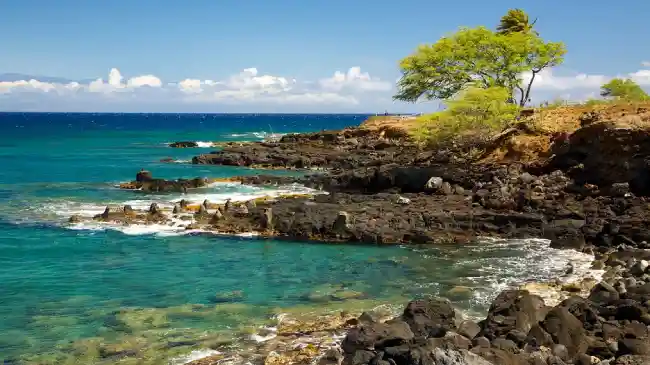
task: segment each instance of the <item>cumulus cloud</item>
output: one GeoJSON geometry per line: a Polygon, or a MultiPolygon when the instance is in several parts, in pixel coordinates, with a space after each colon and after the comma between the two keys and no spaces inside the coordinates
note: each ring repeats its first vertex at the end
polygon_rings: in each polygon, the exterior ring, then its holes
{"type": "MultiPolygon", "coordinates": [[[[0,108],[7,109],[15,105],[21,105],[30,100],[43,100],[44,96],[61,106],[65,101],[73,100],[95,106],[102,103],[138,103],[150,105],[157,103],[162,106],[175,105],[187,105],[191,107],[215,105],[236,105],[246,110],[247,106],[264,105],[271,109],[274,105],[288,106],[285,110],[300,109],[304,106],[350,107],[363,105],[364,100],[378,101],[377,96],[366,98],[366,92],[374,91],[389,94],[393,84],[371,76],[359,67],[352,67],[345,73],[338,71],[331,77],[315,81],[297,80],[293,77],[267,74],[251,66],[222,79],[208,79],[186,78],[176,82],[164,82],[159,77],[150,74],[125,77],[118,68],[111,68],[106,77],[83,83],[77,82],[44,82],[34,79],[15,81],[0,82],[0,108]],[[43,97],[37,97],[32,93],[41,93],[43,97]],[[71,95],[75,98],[65,98],[71,95]],[[26,95],[25,91],[32,91],[26,95]]],[[[84,109],[81,105],[73,110],[84,109]]],[[[372,111],[374,107],[363,111],[372,111]]]]}
{"type": "Polygon", "coordinates": [[[340,91],[346,89],[356,89],[366,91],[387,91],[392,88],[392,84],[381,80],[377,78],[373,78],[366,72],[362,72],[360,67],[356,66],[357,67],[352,67],[345,73],[338,71],[336,71],[332,77],[323,79],[319,81],[320,84],[324,89],[336,91],[340,91]]]}
{"type": "MultiPolygon", "coordinates": [[[[600,86],[614,78],[627,78],[631,79],[642,86],[650,86],[650,62],[645,61],[640,64],[645,67],[637,71],[625,74],[613,75],[591,74],[580,73],[572,75],[557,75],[551,70],[544,70],[537,75],[534,81],[534,88],[540,90],[561,90],[584,89],[595,89],[600,88],[600,86]]],[[[528,83],[531,77],[531,73],[524,73],[523,76],[524,83],[528,83]]]]}

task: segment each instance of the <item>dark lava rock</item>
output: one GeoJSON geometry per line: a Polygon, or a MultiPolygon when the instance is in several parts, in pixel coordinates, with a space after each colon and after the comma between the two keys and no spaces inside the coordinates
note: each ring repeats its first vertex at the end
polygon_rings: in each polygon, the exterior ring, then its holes
{"type": "Polygon", "coordinates": [[[487,318],[479,323],[482,329],[479,335],[492,339],[506,336],[510,331],[515,330],[528,333],[532,327],[544,318],[545,310],[544,300],[538,296],[532,295],[529,292],[520,290],[508,290],[500,293],[493,302],[488,312],[487,318]]]}
{"type": "Polygon", "coordinates": [[[455,322],[456,314],[450,301],[445,299],[436,298],[434,299],[426,299],[413,301],[409,303],[403,313],[402,318],[409,325],[416,336],[433,337],[442,337],[449,330],[455,329],[455,322]]]}
{"type": "Polygon", "coordinates": [[[194,148],[198,147],[198,143],[197,142],[189,141],[182,141],[178,142],[174,142],[169,144],[169,147],[176,148],[194,148]]]}

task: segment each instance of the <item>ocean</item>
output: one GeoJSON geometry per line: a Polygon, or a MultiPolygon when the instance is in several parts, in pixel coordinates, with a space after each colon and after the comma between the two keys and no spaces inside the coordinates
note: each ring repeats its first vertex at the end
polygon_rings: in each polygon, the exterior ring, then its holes
{"type": "Polygon", "coordinates": [[[210,142],[223,141],[260,140],[265,133],[305,132],[359,125],[366,115],[184,114],[94,114],[0,113],[0,332],[0,359],[11,364],[133,363],[130,358],[147,358],[138,364],[178,363],[185,356],[202,352],[217,339],[236,347],[240,341],[263,341],[256,332],[275,325],[284,314],[321,314],[329,311],[370,309],[383,304],[397,311],[410,299],[434,295],[447,297],[468,317],[484,315],[490,302],[499,291],[532,280],[547,281],[561,276],[571,260],[578,276],[587,269],[591,258],[575,252],[552,250],[544,240],[483,241],[467,246],[411,247],[330,244],[209,235],[154,226],[128,226],[101,224],[69,225],[66,220],[73,214],[90,216],[102,212],[107,205],[145,207],[154,202],[168,205],[180,200],[221,202],[227,199],[244,200],[267,195],[309,192],[301,186],[265,188],[220,183],[185,194],[147,194],[116,189],[116,184],[134,179],[136,172],[143,168],[162,178],[224,177],[260,173],[254,169],[190,164],[192,156],[214,150],[210,142]],[[198,141],[199,148],[171,149],[166,144],[176,141],[198,141]],[[108,363],[105,358],[117,354],[116,360],[108,363]]]}

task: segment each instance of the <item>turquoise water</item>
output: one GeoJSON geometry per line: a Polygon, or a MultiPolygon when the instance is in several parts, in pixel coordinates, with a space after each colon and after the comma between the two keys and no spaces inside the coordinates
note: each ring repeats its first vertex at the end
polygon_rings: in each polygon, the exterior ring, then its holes
{"type": "Polygon", "coordinates": [[[244,199],[280,191],[304,191],[302,187],[279,187],[274,190],[219,184],[184,195],[146,195],[114,188],[115,183],[131,180],[141,167],[152,171],[155,176],[169,178],[205,176],[211,178],[258,173],[250,169],[213,166],[195,166],[182,162],[210,148],[170,149],[164,143],[180,140],[207,141],[257,139],[253,132],[268,131],[270,123],[273,132],[308,131],[359,124],[365,116],[345,115],[234,115],[0,114],[0,276],[0,358],[10,363],[48,364],[87,363],[111,363],[116,353],[125,362],[131,357],[154,356],[149,363],[158,364],[180,354],[239,338],[261,326],[273,324],[274,315],[287,312],[314,313],[332,310],[369,308],[385,302],[401,306],[407,299],[427,295],[445,295],[468,313],[482,313],[498,290],[520,283],[525,278],[547,279],[560,276],[572,254],[548,249],[543,241],[490,242],[462,247],[408,248],[322,244],[200,235],[161,230],[155,227],[134,227],[87,225],[70,227],[65,223],[71,214],[93,215],[109,204],[145,207],[154,201],[169,205],[179,199],[219,201],[229,197],[244,199]],[[170,157],[179,163],[161,163],[160,159],[170,157]]]}

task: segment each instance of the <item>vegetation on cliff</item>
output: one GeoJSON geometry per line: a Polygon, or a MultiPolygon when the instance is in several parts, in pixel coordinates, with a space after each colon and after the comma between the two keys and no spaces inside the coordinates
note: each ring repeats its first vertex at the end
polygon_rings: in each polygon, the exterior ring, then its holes
{"type": "Polygon", "coordinates": [[[393,97],[398,100],[415,102],[421,99],[451,99],[470,85],[486,88],[495,87],[505,88],[508,92],[508,101],[523,107],[529,99],[533,82],[537,74],[545,69],[561,64],[566,50],[563,43],[544,41],[532,28],[522,10],[515,10],[504,16],[497,32],[482,26],[474,28],[462,28],[453,34],[443,37],[433,44],[422,45],[411,55],[403,59],[400,64],[402,76],[398,83],[398,93],[393,97]],[[524,83],[523,74],[530,75],[524,83]]]}
{"type": "Polygon", "coordinates": [[[420,126],[413,135],[418,141],[429,143],[436,143],[465,137],[469,134],[476,136],[485,136],[501,130],[516,117],[518,108],[524,107],[529,100],[534,80],[542,70],[561,64],[566,50],[564,43],[544,41],[533,28],[534,22],[530,24],[528,15],[522,9],[511,9],[501,19],[496,31],[481,26],[473,28],[460,28],[456,33],[443,37],[434,44],[422,45],[411,55],[403,59],[400,64],[402,76],[398,83],[398,93],[393,97],[397,100],[415,102],[421,99],[439,99],[446,106],[445,110],[422,117],[420,126]]]}
{"type": "Polygon", "coordinates": [[[601,86],[601,96],[602,96],[611,100],[621,101],[645,101],[650,100],[649,95],[636,83],[630,79],[616,78],[601,86]]]}

